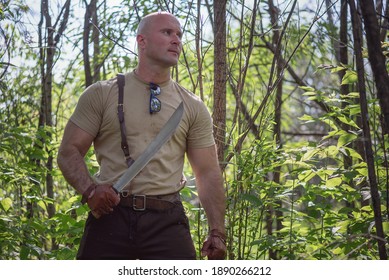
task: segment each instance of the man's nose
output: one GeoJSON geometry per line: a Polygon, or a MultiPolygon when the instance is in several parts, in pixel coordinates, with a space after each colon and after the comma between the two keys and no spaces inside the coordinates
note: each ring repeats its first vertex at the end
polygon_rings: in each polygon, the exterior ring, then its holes
{"type": "Polygon", "coordinates": [[[179,45],[181,45],[182,42],[181,37],[175,34],[176,35],[171,36],[173,37],[172,39],[172,43],[179,45]]]}

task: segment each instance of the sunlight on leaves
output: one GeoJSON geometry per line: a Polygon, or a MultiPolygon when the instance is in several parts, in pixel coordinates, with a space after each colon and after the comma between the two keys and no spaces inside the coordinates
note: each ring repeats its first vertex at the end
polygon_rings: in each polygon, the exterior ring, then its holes
{"type": "Polygon", "coordinates": [[[1,205],[5,212],[6,212],[12,207],[13,203],[11,198],[7,197],[5,198],[0,201],[1,205]]]}
{"type": "Polygon", "coordinates": [[[340,84],[344,85],[348,84],[352,84],[356,83],[358,79],[357,76],[356,72],[355,71],[347,70],[342,80],[342,83],[340,84]]]}

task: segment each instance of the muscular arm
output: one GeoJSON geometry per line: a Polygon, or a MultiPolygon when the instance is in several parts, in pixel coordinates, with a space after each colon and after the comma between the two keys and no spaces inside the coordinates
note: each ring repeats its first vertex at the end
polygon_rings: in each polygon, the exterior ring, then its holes
{"type": "Polygon", "coordinates": [[[210,146],[212,147],[198,149],[192,148],[187,151],[188,158],[196,177],[196,183],[200,201],[205,210],[207,217],[209,226],[211,230],[216,229],[225,235],[225,223],[224,225],[226,203],[225,200],[225,195],[220,167],[219,167],[216,150],[216,146],[210,146]]]}
{"type": "Polygon", "coordinates": [[[93,142],[93,137],[70,121],[69,121],[65,129],[62,141],[58,153],[57,162],[62,172],[64,177],[71,186],[72,186],[81,194],[93,183],[93,179],[91,177],[84,160],[84,157],[93,142]]]}
{"type": "Polygon", "coordinates": [[[59,167],[68,183],[74,187],[80,194],[83,194],[87,197],[86,201],[94,216],[98,218],[102,215],[113,211],[113,207],[119,203],[120,199],[113,189],[111,185],[107,184],[103,185],[95,185],[85,163],[84,158],[93,141],[93,136],[81,129],[73,123],[69,121],[66,127],[59,151],[57,160],[59,167]],[[88,194],[84,194],[87,189],[91,190],[88,194]]]}

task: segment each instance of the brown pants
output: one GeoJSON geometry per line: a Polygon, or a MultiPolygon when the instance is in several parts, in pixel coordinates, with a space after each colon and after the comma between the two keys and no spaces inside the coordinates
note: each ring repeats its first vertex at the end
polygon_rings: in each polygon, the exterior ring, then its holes
{"type": "Polygon", "coordinates": [[[77,256],[77,259],[140,259],[148,260],[169,259],[196,259],[196,253],[190,233],[188,219],[185,214],[182,204],[179,200],[174,208],[166,210],[152,210],[136,211],[129,207],[117,206],[111,214],[105,215],[96,220],[90,212],[86,222],[85,229],[77,256]]]}

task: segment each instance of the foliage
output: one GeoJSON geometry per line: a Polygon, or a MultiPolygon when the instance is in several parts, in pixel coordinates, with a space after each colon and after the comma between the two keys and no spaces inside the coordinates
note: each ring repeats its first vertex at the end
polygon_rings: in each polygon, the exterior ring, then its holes
{"type": "MultiPolygon", "coordinates": [[[[319,98],[331,107],[330,114],[315,118],[306,115],[300,118],[304,122],[321,122],[331,128],[328,133],[319,143],[311,141],[302,141],[292,144],[286,143],[283,148],[277,148],[275,141],[262,139],[252,142],[251,146],[244,150],[240,155],[236,155],[236,160],[233,164],[233,173],[235,177],[228,182],[229,211],[228,216],[230,251],[230,259],[254,259],[265,258],[269,249],[278,250],[280,258],[289,259],[377,259],[377,252],[374,248],[375,239],[373,210],[365,201],[369,196],[367,185],[367,169],[362,156],[353,146],[362,138],[360,129],[350,117],[350,112],[356,115],[353,101],[340,111],[338,106],[345,101],[318,91],[308,91],[304,94],[311,100],[319,98]],[[282,228],[273,236],[268,235],[265,228],[266,212],[269,207],[279,207],[279,201],[283,202],[278,210],[282,212],[282,228]],[[268,175],[281,168],[282,183],[276,185],[268,175]],[[344,131],[335,125],[334,118],[353,127],[348,131],[344,131]],[[343,162],[345,157],[351,158],[353,165],[347,169],[343,162]]],[[[388,236],[388,218],[384,222],[388,236]]],[[[381,167],[378,172],[383,174],[385,170],[381,167]]],[[[350,94],[349,98],[355,98],[356,94],[350,94]]],[[[383,193],[385,185],[383,181],[381,187],[383,193]]],[[[382,209],[387,210],[383,204],[382,209]]]]}

